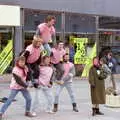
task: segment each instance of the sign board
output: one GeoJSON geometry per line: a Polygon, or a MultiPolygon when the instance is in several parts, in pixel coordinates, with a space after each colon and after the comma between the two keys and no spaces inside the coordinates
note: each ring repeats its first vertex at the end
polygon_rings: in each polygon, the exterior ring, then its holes
{"type": "Polygon", "coordinates": [[[74,63],[77,64],[86,64],[86,61],[88,57],[86,55],[85,45],[88,41],[88,38],[74,38],[74,43],[76,43],[77,49],[76,47],[76,52],[74,58],[74,63]]]}
{"type": "Polygon", "coordinates": [[[4,5],[0,5],[0,26],[20,26],[20,6],[14,6],[4,5]]]}

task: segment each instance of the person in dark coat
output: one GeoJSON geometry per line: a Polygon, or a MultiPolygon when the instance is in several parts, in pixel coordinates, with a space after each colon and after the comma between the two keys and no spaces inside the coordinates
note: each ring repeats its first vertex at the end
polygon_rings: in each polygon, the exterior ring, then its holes
{"type": "Polygon", "coordinates": [[[93,65],[90,69],[89,74],[89,81],[91,93],[91,100],[93,107],[92,106],[93,113],[92,111],[92,116],[99,115],[103,115],[103,113],[99,111],[99,104],[105,104],[105,86],[104,79],[106,78],[106,74],[104,74],[104,72],[100,65],[99,64],[99,60],[96,56],[94,59],[93,57],[93,65]]]}

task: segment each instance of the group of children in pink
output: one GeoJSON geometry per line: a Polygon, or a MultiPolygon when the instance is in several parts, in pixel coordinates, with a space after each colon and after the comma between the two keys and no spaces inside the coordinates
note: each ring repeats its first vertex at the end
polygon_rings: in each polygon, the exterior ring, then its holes
{"type": "MultiPolygon", "coordinates": [[[[58,111],[59,96],[61,92],[64,87],[66,88],[70,96],[72,105],[73,107],[73,111],[78,112],[78,111],[73,90],[72,85],[72,81],[74,74],[75,76],[75,71],[74,64],[70,62],[69,61],[69,54],[67,54],[64,48],[64,44],[63,42],[59,42],[55,47],[51,48],[48,43],[50,39],[55,38],[55,29],[53,26],[55,21],[55,17],[51,16],[48,16],[45,22],[39,25],[35,35],[34,35],[32,43],[28,46],[26,48],[20,55],[16,60],[15,65],[12,71],[13,77],[12,75],[11,85],[10,83],[11,92],[8,98],[8,99],[3,105],[0,110],[0,120],[2,120],[2,117],[5,112],[15,97],[18,93],[19,92],[21,92],[26,101],[25,116],[29,117],[33,117],[36,116],[35,109],[36,102],[36,98],[34,98],[33,105],[31,104],[32,102],[32,98],[29,91],[29,81],[31,81],[32,85],[35,89],[35,93],[36,92],[42,91],[44,94],[48,102],[47,110],[45,110],[49,113],[54,113],[58,111]],[[56,85],[55,96],[54,98],[52,91],[53,87],[51,86],[56,85]],[[45,50],[47,51],[47,54],[43,54],[45,50]],[[51,36],[53,35],[54,37],[51,36]]],[[[56,40],[54,39],[54,43],[56,44],[55,42],[56,40]]]]}

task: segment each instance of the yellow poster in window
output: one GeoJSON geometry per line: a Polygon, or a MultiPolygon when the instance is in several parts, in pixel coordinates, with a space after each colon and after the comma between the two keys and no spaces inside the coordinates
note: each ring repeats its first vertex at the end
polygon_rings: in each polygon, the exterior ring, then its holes
{"type": "Polygon", "coordinates": [[[77,46],[76,51],[74,58],[74,63],[77,64],[86,64],[86,60],[89,58],[86,56],[86,47],[85,46],[87,42],[88,44],[88,38],[74,38],[74,42],[76,45],[77,46]]]}

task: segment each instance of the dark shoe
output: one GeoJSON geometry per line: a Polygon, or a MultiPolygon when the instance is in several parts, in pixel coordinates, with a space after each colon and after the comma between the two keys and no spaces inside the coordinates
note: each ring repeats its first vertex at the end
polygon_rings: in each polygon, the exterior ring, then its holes
{"type": "Polygon", "coordinates": [[[97,109],[96,107],[96,114],[99,115],[104,115],[104,113],[100,112],[98,107],[97,109]]]}
{"type": "Polygon", "coordinates": [[[2,120],[2,113],[0,113],[0,120],[2,120]]]}
{"type": "Polygon", "coordinates": [[[95,116],[96,114],[96,108],[92,108],[92,116],[95,116]]]}
{"type": "Polygon", "coordinates": [[[57,112],[58,110],[58,104],[54,104],[54,107],[53,112],[57,112]]]}
{"type": "Polygon", "coordinates": [[[27,112],[26,111],[25,116],[30,117],[35,117],[37,115],[35,115],[30,112],[27,112]]]}
{"type": "Polygon", "coordinates": [[[73,105],[73,111],[78,112],[79,112],[77,108],[77,107],[76,103],[71,104],[73,105]]]}

